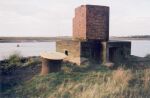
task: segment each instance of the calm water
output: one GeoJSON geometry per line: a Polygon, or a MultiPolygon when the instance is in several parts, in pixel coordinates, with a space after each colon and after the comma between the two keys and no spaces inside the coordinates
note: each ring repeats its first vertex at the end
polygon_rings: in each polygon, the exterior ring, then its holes
{"type": "Polygon", "coordinates": [[[145,55],[150,54],[150,39],[149,41],[143,40],[134,40],[130,42],[132,42],[131,45],[132,43],[131,48],[131,54],[134,55],[142,57],[147,56],[145,55]]]}
{"type": "Polygon", "coordinates": [[[2,59],[9,58],[7,57],[11,54],[18,53],[23,56],[27,57],[28,56],[39,56],[42,51],[56,51],[55,44],[55,42],[25,42],[21,43],[0,43],[0,59],[2,59]],[[17,47],[18,44],[20,47],[17,47]]]}
{"type": "MultiPolygon", "coordinates": [[[[27,56],[39,56],[40,52],[45,51],[56,51],[56,47],[55,42],[26,42],[22,43],[0,43],[0,59],[3,59],[7,58],[10,54],[12,54],[16,52],[21,54],[21,55],[26,57],[27,56]],[[17,47],[17,44],[21,45],[19,46],[21,47],[17,47]]],[[[134,40],[132,41],[132,45],[131,54],[134,55],[144,57],[145,55],[150,54],[150,41],[140,40],[134,40]]]]}

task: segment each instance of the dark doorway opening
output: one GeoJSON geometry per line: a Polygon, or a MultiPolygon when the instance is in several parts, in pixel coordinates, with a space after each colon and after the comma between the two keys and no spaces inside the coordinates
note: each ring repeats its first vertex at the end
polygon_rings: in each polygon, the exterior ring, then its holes
{"type": "Polygon", "coordinates": [[[117,49],[117,47],[110,47],[109,50],[109,61],[113,62],[115,58],[115,53],[117,49]]]}

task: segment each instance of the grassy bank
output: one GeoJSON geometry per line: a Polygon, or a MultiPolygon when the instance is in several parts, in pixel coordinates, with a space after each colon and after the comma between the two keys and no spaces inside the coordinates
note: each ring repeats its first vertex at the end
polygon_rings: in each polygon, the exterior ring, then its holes
{"type": "Polygon", "coordinates": [[[26,81],[30,79],[35,75],[37,74],[40,69],[40,62],[39,57],[30,57],[26,58],[22,57],[17,53],[10,55],[9,58],[4,60],[0,61],[0,92],[2,92],[2,93],[9,89],[11,89],[11,88],[21,84],[26,81]]]}
{"type": "MultiPolygon", "coordinates": [[[[101,65],[78,66],[72,65],[74,64],[65,63],[63,64],[62,71],[57,73],[52,73],[46,76],[40,76],[38,75],[39,71],[38,71],[33,75],[32,75],[31,71],[32,72],[36,70],[37,69],[31,70],[30,69],[31,72],[26,72],[25,77],[27,77],[31,76],[30,78],[26,79],[20,83],[4,90],[2,91],[1,96],[4,98],[149,98],[150,94],[150,65],[149,57],[143,58],[139,58],[133,57],[128,60],[128,61],[130,65],[127,66],[123,65],[119,67],[114,69],[110,69],[101,65]]],[[[28,65],[27,63],[26,67],[28,71],[32,66],[36,66],[41,63],[35,63],[28,65]]],[[[24,64],[23,62],[21,65],[24,64]]],[[[25,67],[20,67],[23,68],[25,67]]]]}

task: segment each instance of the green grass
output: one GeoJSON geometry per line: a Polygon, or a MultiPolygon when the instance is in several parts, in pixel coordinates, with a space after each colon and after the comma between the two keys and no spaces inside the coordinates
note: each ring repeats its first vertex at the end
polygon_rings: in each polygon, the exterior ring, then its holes
{"type": "Polygon", "coordinates": [[[89,67],[91,66],[83,67],[78,67],[72,68],[73,65],[64,65],[63,67],[63,71],[61,72],[55,73],[51,73],[46,76],[41,76],[37,75],[30,80],[25,82],[21,85],[20,86],[14,87],[6,92],[5,91],[6,96],[7,94],[20,98],[24,97],[25,98],[148,98],[150,95],[150,69],[139,70],[127,69],[120,68],[113,70],[103,67],[97,65],[93,69],[89,67]],[[99,69],[97,70],[95,72],[95,69],[99,69]]]}
{"type": "Polygon", "coordinates": [[[23,58],[19,53],[14,53],[12,54],[8,57],[8,58],[1,62],[0,63],[0,69],[2,72],[9,73],[10,71],[10,74],[12,70],[13,71],[17,68],[28,66],[30,66],[35,65],[40,63],[39,58],[35,59],[37,58],[34,59],[33,57],[29,58],[31,57],[27,58],[23,58]]]}
{"type": "Polygon", "coordinates": [[[39,67],[40,61],[38,57],[31,57],[25,58],[20,56],[20,54],[17,53],[10,55],[8,58],[2,61],[0,61],[0,92],[1,92],[0,94],[8,90],[25,82],[24,80],[28,80],[26,78],[33,76],[35,73],[35,72],[39,67]],[[34,71],[34,70],[36,67],[37,69],[34,71]]]}
{"type": "MultiPolygon", "coordinates": [[[[148,62],[146,62],[146,67],[140,69],[138,66],[138,68],[134,66],[135,68],[131,67],[121,66],[115,69],[110,69],[102,65],[77,66],[72,64],[66,63],[63,64],[61,72],[53,73],[51,73],[45,76],[39,76],[38,74],[33,77],[29,80],[25,81],[18,85],[11,87],[3,92],[2,95],[3,96],[7,98],[149,98],[150,94],[150,66],[148,62]]],[[[32,59],[30,59],[26,62],[22,64],[27,64],[22,67],[27,67],[26,65],[28,65],[32,66],[38,64],[32,59]]],[[[139,64],[138,62],[134,62],[133,65],[135,64],[139,64]]],[[[17,59],[12,59],[15,60],[17,59]]],[[[132,65],[127,65],[130,66],[132,65]]]]}

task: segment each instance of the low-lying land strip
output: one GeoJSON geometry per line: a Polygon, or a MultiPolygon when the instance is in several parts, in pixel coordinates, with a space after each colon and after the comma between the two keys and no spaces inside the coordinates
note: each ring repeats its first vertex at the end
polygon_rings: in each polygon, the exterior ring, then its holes
{"type": "Polygon", "coordinates": [[[62,36],[58,37],[0,37],[0,43],[5,42],[33,42],[31,41],[44,42],[53,41],[67,39],[71,39],[71,37],[64,36],[60,37],[62,36]]]}
{"type": "MultiPolygon", "coordinates": [[[[72,37],[70,36],[61,36],[57,37],[0,37],[0,43],[5,42],[33,42],[31,41],[44,42],[50,41],[65,40],[72,39],[72,37]]],[[[146,35],[148,36],[134,36],[120,37],[110,37],[110,40],[150,40],[150,36],[146,35]]]]}
{"type": "Polygon", "coordinates": [[[119,37],[111,37],[112,40],[150,40],[150,35],[144,35],[142,36],[131,36],[119,37]]]}

